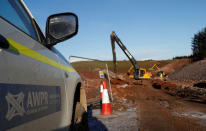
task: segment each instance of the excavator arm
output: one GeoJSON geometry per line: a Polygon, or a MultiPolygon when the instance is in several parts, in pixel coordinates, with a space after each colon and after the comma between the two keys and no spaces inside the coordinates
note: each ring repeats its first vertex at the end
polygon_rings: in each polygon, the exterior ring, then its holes
{"type": "Polygon", "coordinates": [[[137,79],[139,78],[139,68],[137,63],[135,59],[127,49],[121,41],[117,36],[114,31],[113,31],[110,36],[111,40],[112,51],[113,55],[114,68],[114,72],[116,72],[116,57],[115,46],[115,42],[116,42],[128,58],[132,64],[134,68],[133,67],[134,71],[134,78],[137,79]]]}
{"type": "Polygon", "coordinates": [[[158,64],[154,64],[149,70],[155,70],[155,67],[157,71],[160,71],[160,68],[156,65],[158,64]]]}

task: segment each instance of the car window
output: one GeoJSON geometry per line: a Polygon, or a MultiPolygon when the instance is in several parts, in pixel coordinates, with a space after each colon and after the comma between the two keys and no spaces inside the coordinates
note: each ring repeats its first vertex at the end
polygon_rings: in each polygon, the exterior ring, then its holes
{"type": "Polygon", "coordinates": [[[19,2],[18,0],[1,0],[0,3],[1,8],[0,9],[0,16],[2,17],[17,27],[30,36],[36,40],[37,40],[37,37],[34,29],[30,18],[27,13],[19,2]]]}

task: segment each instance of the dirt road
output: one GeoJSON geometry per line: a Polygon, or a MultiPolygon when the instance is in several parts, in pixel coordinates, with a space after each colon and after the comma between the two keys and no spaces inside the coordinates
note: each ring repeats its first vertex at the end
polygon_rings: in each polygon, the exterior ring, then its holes
{"type": "Polygon", "coordinates": [[[138,86],[137,93],[137,112],[140,117],[139,122],[140,120],[140,130],[149,131],[163,131],[165,130],[170,131],[179,130],[183,131],[194,130],[206,130],[206,105],[204,104],[188,102],[183,99],[178,98],[162,92],[161,90],[155,89],[152,86],[150,81],[144,81],[143,86],[138,86]]]}
{"type": "Polygon", "coordinates": [[[137,117],[136,108],[131,108],[126,111],[122,112],[113,112],[113,114],[109,116],[103,116],[99,115],[101,114],[99,109],[89,110],[89,127],[90,131],[138,131],[139,129],[139,122],[137,119],[137,117]]]}
{"type": "MultiPolygon", "coordinates": [[[[118,103],[117,105],[114,100],[113,106],[115,117],[110,117],[110,118],[98,116],[101,112],[95,111],[94,112],[97,116],[90,117],[90,123],[91,131],[94,129],[98,130],[121,131],[131,131],[135,130],[146,131],[179,131],[177,130],[186,131],[190,130],[193,131],[202,131],[206,130],[206,106],[205,104],[190,102],[185,99],[180,98],[169,95],[162,91],[163,90],[153,88],[151,81],[144,80],[141,85],[135,85],[131,87],[124,88],[124,90],[128,90],[126,94],[123,92],[123,89],[119,88],[120,94],[122,94],[123,99],[127,99],[126,104],[122,103],[122,105],[118,103]],[[124,106],[127,104],[128,109],[120,111],[116,111],[122,107],[120,106],[124,106]],[[132,100],[134,104],[128,104],[132,100]]],[[[115,87],[114,90],[115,92],[115,87]]]]}

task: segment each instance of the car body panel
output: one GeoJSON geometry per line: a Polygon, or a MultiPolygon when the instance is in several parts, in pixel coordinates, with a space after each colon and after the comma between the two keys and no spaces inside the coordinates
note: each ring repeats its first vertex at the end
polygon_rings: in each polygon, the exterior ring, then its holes
{"type": "Polygon", "coordinates": [[[7,125],[1,125],[0,128],[2,130],[8,129],[11,130],[52,130],[62,128],[69,128],[71,122],[73,102],[74,93],[76,88],[77,84],[81,82],[80,76],[76,72],[69,63],[64,61],[61,56],[45,47],[44,45],[35,40],[15,26],[6,20],[0,17],[0,35],[7,39],[10,44],[10,49],[0,49],[0,73],[1,71],[0,80],[0,107],[3,108],[3,112],[1,109],[0,116],[2,117],[0,121],[7,121],[7,125]],[[47,98],[48,102],[41,102],[45,104],[36,104],[34,107],[34,102],[40,100],[45,101],[45,97],[47,98]],[[69,77],[65,76],[65,73],[67,73],[69,77]],[[24,119],[28,119],[28,121],[22,120],[24,119]],[[15,122],[20,123],[15,125],[15,122]],[[19,48],[14,47],[18,45],[19,48]],[[52,112],[49,108],[53,109],[52,112]],[[44,108],[44,111],[40,110],[44,108]],[[5,117],[9,115],[11,117],[5,117]],[[41,59],[37,57],[42,57],[41,59]]]}

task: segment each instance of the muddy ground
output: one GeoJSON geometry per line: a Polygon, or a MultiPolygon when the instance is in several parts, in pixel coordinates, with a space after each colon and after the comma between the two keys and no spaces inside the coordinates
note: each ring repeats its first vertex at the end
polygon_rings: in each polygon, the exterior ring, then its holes
{"type": "MultiPolygon", "coordinates": [[[[104,128],[110,131],[137,130],[150,131],[150,130],[159,131],[170,130],[168,131],[180,130],[185,131],[192,130],[197,131],[195,130],[201,131],[206,130],[206,104],[202,103],[194,102],[189,101],[187,98],[183,98],[176,96],[172,96],[159,89],[155,89],[150,81],[142,81],[142,85],[138,85],[131,87],[135,99],[132,97],[131,99],[131,92],[127,95],[123,96],[123,98],[117,97],[121,100],[114,100],[112,104],[113,114],[118,116],[117,117],[105,118],[97,115],[100,111],[90,118],[90,124],[94,122],[94,119],[101,122],[102,126],[94,128],[100,130],[104,128]],[[132,111],[128,112],[129,109],[133,109],[132,111]],[[125,113],[125,115],[120,115],[118,114],[125,113]],[[135,125],[134,123],[135,120],[135,125]]],[[[92,130],[94,125],[90,126],[92,130]]],[[[126,93],[122,93],[123,95],[126,93]]],[[[122,88],[125,89],[127,88],[122,88]]]]}
{"type": "MultiPolygon", "coordinates": [[[[206,63],[205,61],[199,63],[194,63],[195,68],[189,64],[187,60],[183,60],[178,62],[182,64],[179,64],[176,68],[177,63],[169,65],[173,80],[169,78],[161,79],[156,77],[150,80],[137,80],[129,79],[126,74],[121,74],[117,75],[111,72],[110,73],[110,79],[112,90],[108,89],[112,93],[113,99],[111,103],[112,106],[113,116],[109,117],[105,117],[100,115],[100,111],[97,106],[93,105],[93,109],[89,110],[90,113],[89,118],[89,126],[91,131],[96,129],[97,130],[121,131],[125,130],[126,131],[140,130],[141,131],[173,131],[179,130],[183,131],[194,130],[202,131],[206,130],[206,85],[204,81],[200,81],[198,75],[194,76],[188,77],[189,81],[182,81],[181,72],[189,72],[185,74],[192,74],[192,68],[198,69],[198,66],[204,68],[202,65],[206,63]],[[171,68],[174,69],[171,72],[171,68]],[[190,72],[186,71],[189,70],[190,72]]],[[[98,76],[98,70],[90,72],[86,71],[78,72],[83,76],[84,84],[86,88],[87,96],[88,101],[92,101],[99,98],[99,87],[101,80],[98,76]]],[[[199,70],[200,74],[204,76],[204,71],[199,70]]],[[[89,103],[90,107],[93,104],[89,103]]],[[[168,69],[166,67],[162,69],[168,69]]]]}
{"type": "Polygon", "coordinates": [[[108,116],[104,116],[100,115],[101,113],[100,109],[95,109],[87,111],[89,112],[89,118],[88,116],[89,124],[88,122],[90,131],[136,131],[140,129],[139,126],[139,121],[137,120],[137,116],[138,117],[136,112],[136,108],[130,108],[125,111],[124,112],[120,111],[113,112],[113,114],[108,116]]]}
{"type": "Polygon", "coordinates": [[[206,105],[204,104],[190,102],[184,99],[177,96],[170,96],[172,95],[166,93],[161,90],[153,88],[153,87],[150,82],[146,81],[145,80],[144,85],[145,86],[139,87],[137,87],[137,96],[138,98],[136,103],[138,108],[137,112],[139,112],[140,118],[140,129],[145,130],[172,130],[170,131],[179,130],[205,130],[206,128],[206,119],[203,117],[206,112],[206,105]],[[201,114],[203,115],[198,115],[201,114]]]}

